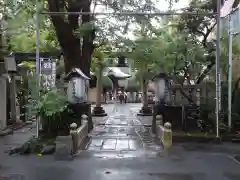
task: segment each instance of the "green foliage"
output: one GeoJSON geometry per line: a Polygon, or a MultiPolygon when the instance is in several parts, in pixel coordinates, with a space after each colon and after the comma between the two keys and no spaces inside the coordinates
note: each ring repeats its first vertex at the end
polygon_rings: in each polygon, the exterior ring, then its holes
{"type": "Polygon", "coordinates": [[[165,70],[169,73],[177,74],[186,73],[186,71],[193,76],[197,76],[195,75],[200,71],[202,67],[199,65],[204,64],[205,59],[204,55],[206,51],[205,50],[199,43],[198,38],[197,40],[195,36],[190,35],[187,31],[180,31],[177,29],[173,27],[169,26],[167,26],[165,31],[161,31],[162,40],[164,43],[164,65],[166,66],[165,70]],[[166,30],[170,28],[170,31],[166,30]]]}
{"type": "Polygon", "coordinates": [[[146,36],[140,38],[135,41],[131,52],[125,52],[125,55],[129,58],[127,59],[132,60],[133,63],[131,63],[139,72],[143,74],[148,72],[149,68],[149,64],[150,65],[154,64],[159,61],[159,57],[162,57],[163,53],[161,50],[161,41],[155,38],[147,37],[146,36]]]}
{"type": "Polygon", "coordinates": [[[66,95],[63,91],[54,88],[50,90],[44,91],[38,84],[39,77],[35,74],[31,75],[33,76],[29,76],[29,85],[30,97],[27,105],[26,106],[32,110],[37,112],[45,116],[53,116],[58,114],[66,110],[67,108],[68,103],[66,95]]]}
{"type": "MultiPolygon", "coordinates": [[[[203,43],[206,43],[206,39],[209,35],[209,32],[211,32],[215,26],[216,24],[216,20],[214,15],[211,15],[207,16],[203,14],[199,14],[198,16],[186,15],[184,15],[180,16],[178,26],[179,29],[182,30],[185,28],[188,28],[189,32],[198,36],[202,36],[203,38],[203,43]],[[207,28],[207,32],[206,30],[207,28]]],[[[185,11],[194,12],[200,12],[198,13],[205,12],[216,12],[217,2],[216,0],[191,0],[189,6],[190,7],[187,7],[185,11]]]]}
{"type": "MultiPolygon", "coordinates": [[[[4,18],[3,27],[3,33],[5,41],[4,47],[9,51],[26,52],[31,52],[35,51],[36,47],[36,2],[31,0],[19,1],[9,0],[11,1],[4,1],[3,6],[3,20],[4,18]]],[[[52,25],[49,21],[48,16],[44,15],[39,15],[40,37],[40,51],[49,51],[54,50],[59,47],[56,37],[54,29],[52,25]]],[[[39,4],[39,8],[42,9],[44,8],[45,2],[41,1],[39,4]]],[[[1,7],[0,10],[1,12],[1,7]]]]}
{"type": "Polygon", "coordinates": [[[150,78],[159,71],[159,65],[163,65],[164,70],[168,73],[174,75],[178,74],[179,75],[187,74],[187,76],[191,76],[191,78],[195,78],[203,68],[206,61],[206,59],[204,55],[206,52],[205,48],[201,45],[196,37],[191,35],[187,32],[183,31],[179,31],[176,27],[169,25],[165,25],[158,29],[156,29],[151,33],[152,35],[150,36],[143,34],[136,40],[132,42],[132,51],[125,52],[126,56],[134,63],[130,63],[138,70],[137,76],[142,76],[150,78]]]}
{"type": "Polygon", "coordinates": [[[96,72],[100,69],[101,70],[105,69],[103,68],[111,64],[111,59],[107,58],[110,56],[108,50],[109,52],[109,47],[106,45],[102,45],[104,46],[101,46],[97,48],[95,48],[93,54],[92,53],[91,69],[92,72],[96,72]]]}
{"type": "Polygon", "coordinates": [[[102,81],[102,86],[103,88],[110,89],[110,91],[113,87],[112,81],[110,80],[108,76],[103,76],[102,81]]]}
{"type": "MultiPolygon", "coordinates": [[[[201,119],[203,119],[207,124],[211,122],[211,123],[215,124],[216,119],[215,115],[216,101],[214,98],[210,98],[210,96],[206,103],[200,105],[201,113],[201,119]]],[[[228,83],[224,82],[226,83],[222,83],[221,88],[221,98],[222,96],[221,108],[224,115],[224,123],[227,124],[228,118],[228,83]]],[[[232,120],[233,124],[234,124],[240,120],[240,89],[237,89],[237,90],[234,97],[233,96],[234,102],[233,104],[232,102],[232,120]]],[[[206,85],[215,87],[215,83],[209,83],[206,85]]],[[[237,82],[233,82],[233,84],[231,85],[233,85],[237,82]]],[[[214,88],[209,88],[212,89],[214,88]]]]}
{"type": "Polygon", "coordinates": [[[93,23],[91,22],[87,22],[89,23],[85,23],[81,24],[79,28],[75,31],[74,32],[78,37],[82,37],[88,35],[89,35],[89,34],[94,27],[93,23]]]}
{"type": "MultiPolygon", "coordinates": [[[[11,36],[9,43],[9,47],[10,46],[12,51],[19,52],[34,52],[36,49],[36,33],[34,32],[32,33],[24,33],[17,35],[11,36]]],[[[51,37],[51,35],[48,30],[43,30],[45,31],[41,31],[40,36],[40,51],[47,52],[56,50],[58,47],[58,43],[55,39],[51,37]]]]}
{"type": "Polygon", "coordinates": [[[141,88],[139,81],[139,79],[135,76],[136,77],[132,77],[128,79],[127,90],[126,88],[127,91],[131,91],[135,92],[140,90],[141,88]]]}
{"type": "Polygon", "coordinates": [[[51,89],[51,90],[41,96],[41,98],[39,104],[40,113],[45,115],[46,116],[53,116],[65,111],[66,110],[68,106],[68,102],[65,94],[61,91],[57,89],[51,89]]]}
{"type": "Polygon", "coordinates": [[[34,70],[34,69],[36,66],[34,62],[24,61],[23,62],[22,61],[20,65],[17,65],[23,68],[26,68],[28,70],[34,70]]]}
{"type": "MultiPolygon", "coordinates": [[[[228,70],[229,66],[228,67],[229,50],[229,39],[227,35],[228,34],[224,34],[221,40],[221,66],[224,74],[226,75],[228,74],[228,70]]],[[[239,36],[235,37],[233,37],[232,52],[233,53],[232,56],[233,60],[235,60],[240,57],[240,49],[239,36]]],[[[238,77],[234,77],[234,73],[232,77],[236,79],[238,77]]],[[[233,68],[234,70],[234,67],[233,68]]]]}

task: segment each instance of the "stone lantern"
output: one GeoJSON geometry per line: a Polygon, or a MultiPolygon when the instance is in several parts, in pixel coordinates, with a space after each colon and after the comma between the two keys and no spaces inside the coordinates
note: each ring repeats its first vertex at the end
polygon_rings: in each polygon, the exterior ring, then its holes
{"type": "Polygon", "coordinates": [[[8,73],[16,73],[17,71],[16,67],[17,69],[15,58],[15,56],[9,55],[10,56],[5,56],[4,59],[5,67],[8,73]]]}
{"type": "Polygon", "coordinates": [[[68,100],[69,102],[74,104],[87,102],[87,89],[89,82],[90,78],[85,75],[79,68],[73,68],[67,75],[65,78],[65,79],[67,82],[67,92],[68,100]]]}
{"type": "Polygon", "coordinates": [[[10,95],[10,109],[11,121],[14,122],[17,120],[17,112],[16,95],[16,81],[15,77],[17,72],[17,67],[15,58],[16,57],[12,54],[9,55],[4,57],[5,68],[10,78],[10,90],[11,88],[10,95]]]}
{"type": "Polygon", "coordinates": [[[156,134],[156,115],[161,115],[163,118],[164,121],[164,114],[166,102],[170,101],[169,100],[169,79],[166,73],[164,72],[162,67],[160,67],[160,71],[159,72],[153,79],[155,86],[155,94],[156,102],[154,106],[154,109],[152,121],[152,133],[156,134]]]}
{"type": "Polygon", "coordinates": [[[161,67],[159,72],[153,79],[155,86],[155,95],[157,99],[160,104],[164,104],[168,101],[169,95],[169,87],[168,85],[169,83],[167,74],[162,70],[162,69],[161,67]]]}

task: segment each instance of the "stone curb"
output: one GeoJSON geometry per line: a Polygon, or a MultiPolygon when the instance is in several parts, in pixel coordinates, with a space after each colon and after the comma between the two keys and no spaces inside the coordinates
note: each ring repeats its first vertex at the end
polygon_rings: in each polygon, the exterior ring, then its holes
{"type": "Polygon", "coordinates": [[[206,136],[207,137],[193,136],[186,136],[174,135],[173,133],[173,142],[180,143],[188,142],[191,143],[191,142],[196,143],[194,142],[201,143],[208,143],[219,144],[223,142],[229,142],[236,143],[240,143],[240,139],[236,138],[223,136],[219,138],[206,136]]]}
{"type": "Polygon", "coordinates": [[[92,117],[93,123],[94,126],[99,125],[105,125],[107,120],[109,119],[109,118],[108,114],[107,116],[99,117],[92,117]],[[99,122],[100,121],[102,122],[99,122]]]}
{"type": "Polygon", "coordinates": [[[29,124],[26,123],[23,123],[17,126],[10,126],[5,129],[1,131],[0,132],[0,137],[3,137],[14,133],[14,131],[16,131],[25,127],[29,124]]]}

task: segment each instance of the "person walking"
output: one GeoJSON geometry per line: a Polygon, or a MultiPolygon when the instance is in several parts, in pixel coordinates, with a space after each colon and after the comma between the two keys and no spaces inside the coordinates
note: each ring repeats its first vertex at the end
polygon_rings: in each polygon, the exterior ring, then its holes
{"type": "Polygon", "coordinates": [[[120,104],[122,104],[124,100],[124,93],[122,92],[120,92],[119,95],[120,104]]]}

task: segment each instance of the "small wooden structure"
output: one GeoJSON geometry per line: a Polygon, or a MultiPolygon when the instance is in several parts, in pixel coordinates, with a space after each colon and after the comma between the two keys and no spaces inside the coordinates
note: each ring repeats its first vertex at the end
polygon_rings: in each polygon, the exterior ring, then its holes
{"type": "Polygon", "coordinates": [[[85,75],[79,68],[74,68],[66,75],[65,80],[68,81],[67,93],[69,102],[74,103],[79,103],[86,102],[87,100],[87,90],[90,78],[85,75]]]}
{"type": "Polygon", "coordinates": [[[81,118],[83,114],[85,114],[89,117],[88,120],[88,130],[90,131],[93,127],[91,112],[91,102],[90,104],[87,100],[87,90],[89,83],[90,78],[85,75],[81,70],[77,68],[73,68],[67,75],[66,74],[65,81],[67,81],[67,92],[69,103],[70,101],[69,107],[72,111],[74,116],[76,117],[78,125],[82,124],[81,123],[81,118]]]}

